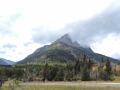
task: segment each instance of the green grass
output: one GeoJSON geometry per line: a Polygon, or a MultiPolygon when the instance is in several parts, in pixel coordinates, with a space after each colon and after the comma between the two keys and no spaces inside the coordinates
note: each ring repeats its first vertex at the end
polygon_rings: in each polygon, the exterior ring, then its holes
{"type": "Polygon", "coordinates": [[[2,88],[0,90],[120,90],[120,87],[90,87],[76,86],[71,86],[57,85],[58,86],[52,85],[30,85],[32,86],[28,85],[30,86],[21,86],[14,89],[11,89],[7,86],[5,86],[2,88]]]}
{"type": "Polygon", "coordinates": [[[113,82],[120,82],[120,77],[116,76],[113,78],[113,82]]]}

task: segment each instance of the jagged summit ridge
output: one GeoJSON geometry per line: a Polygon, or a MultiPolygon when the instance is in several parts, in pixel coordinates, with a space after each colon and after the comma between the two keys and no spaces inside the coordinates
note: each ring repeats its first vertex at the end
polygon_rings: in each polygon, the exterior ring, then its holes
{"type": "Polygon", "coordinates": [[[76,47],[80,47],[80,44],[76,41],[72,41],[72,40],[69,34],[66,34],[62,36],[62,37],[55,41],[55,43],[62,43],[72,46],[76,47]]]}
{"type": "Polygon", "coordinates": [[[60,43],[58,42],[64,43],[70,45],[72,45],[72,40],[69,34],[66,34],[64,35],[57,40],[56,39],[55,43],[60,43]]]}
{"type": "Polygon", "coordinates": [[[63,43],[69,46],[75,47],[76,48],[80,48],[78,49],[82,48],[80,49],[85,50],[90,53],[94,53],[93,52],[91,48],[87,46],[83,46],[81,45],[76,41],[72,40],[70,35],[68,34],[66,34],[64,35],[54,42],[53,44],[56,43],[63,43]]]}

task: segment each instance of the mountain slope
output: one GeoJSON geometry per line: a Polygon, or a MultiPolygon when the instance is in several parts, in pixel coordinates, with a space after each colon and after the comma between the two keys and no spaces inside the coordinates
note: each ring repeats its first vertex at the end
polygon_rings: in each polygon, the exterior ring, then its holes
{"type": "Polygon", "coordinates": [[[8,60],[1,58],[0,59],[0,65],[11,65],[15,64],[15,62],[8,60]]]}
{"type": "Polygon", "coordinates": [[[119,63],[119,61],[115,59],[105,56],[100,54],[94,53],[90,47],[84,47],[80,46],[78,42],[77,41],[73,42],[68,34],[66,34],[54,42],[50,45],[47,45],[43,47],[38,49],[30,55],[26,57],[26,58],[21,61],[18,62],[18,64],[36,63],[45,63],[46,61],[50,63],[50,62],[55,63],[70,63],[77,59],[78,58],[83,58],[81,57],[85,54],[88,57],[93,59],[98,62],[100,62],[102,59],[107,60],[109,58],[110,61],[114,63],[119,63]]]}

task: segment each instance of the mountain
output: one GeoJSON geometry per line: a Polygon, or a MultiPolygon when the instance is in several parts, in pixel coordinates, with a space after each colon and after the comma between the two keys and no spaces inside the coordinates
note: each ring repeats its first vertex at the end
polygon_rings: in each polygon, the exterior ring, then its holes
{"type": "Polygon", "coordinates": [[[104,60],[110,59],[109,60],[114,63],[119,63],[120,61],[117,60],[106,56],[100,54],[94,53],[90,47],[84,47],[80,45],[77,41],[72,41],[72,40],[69,35],[70,34],[66,34],[54,42],[50,45],[47,45],[43,47],[39,48],[34,52],[30,55],[28,56],[24,59],[18,62],[18,64],[36,63],[43,63],[47,62],[52,63],[71,63],[78,58],[83,58],[81,57],[85,54],[87,57],[92,59],[96,61],[97,62],[101,62],[102,58],[104,60]]]}
{"type": "Polygon", "coordinates": [[[73,43],[69,35],[70,34],[66,34],[59,39],[54,42],[55,43],[62,43],[72,46],[73,44],[73,43]]]}
{"type": "Polygon", "coordinates": [[[15,64],[15,62],[8,60],[1,58],[0,59],[0,65],[11,65],[15,64]]]}

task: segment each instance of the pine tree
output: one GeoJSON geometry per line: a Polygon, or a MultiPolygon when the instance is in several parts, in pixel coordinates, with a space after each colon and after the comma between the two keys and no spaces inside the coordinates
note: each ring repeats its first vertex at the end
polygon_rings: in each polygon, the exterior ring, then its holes
{"type": "Polygon", "coordinates": [[[111,79],[112,69],[111,64],[109,60],[110,59],[108,59],[105,65],[106,65],[105,71],[106,73],[106,77],[105,78],[106,80],[110,80],[111,79]]]}
{"type": "Polygon", "coordinates": [[[102,58],[98,68],[99,78],[100,79],[104,79],[105,75],[104,68],[103,70],[104,66],[104,62],[105,63],[103,58],[102,58]]]}
{"type": "Polygon", "coordinates": [[[88,62],[87,59],[86,55],[84,55],[82,63],[83,64],[82,67],[83,65],[81,72],[82,70],[81,75],[82,75],[81,78],[82,81],[89,81],[90,79],[90,72],[91,68],[90,70],[91,66],[91,61],[89,60],[88,62]]]}
{"type": "Polygon", "coordinates": [[[43,71],[43,81],[44,83],[47,77],[48,67],[48,63],[46,63],[43,71]]]}
{"type": "Polygon", "coordinates": [[[79,59],[75,61],[74,72],[75,76],[76,75],[80,72],[81,63],[79,59]]]}

